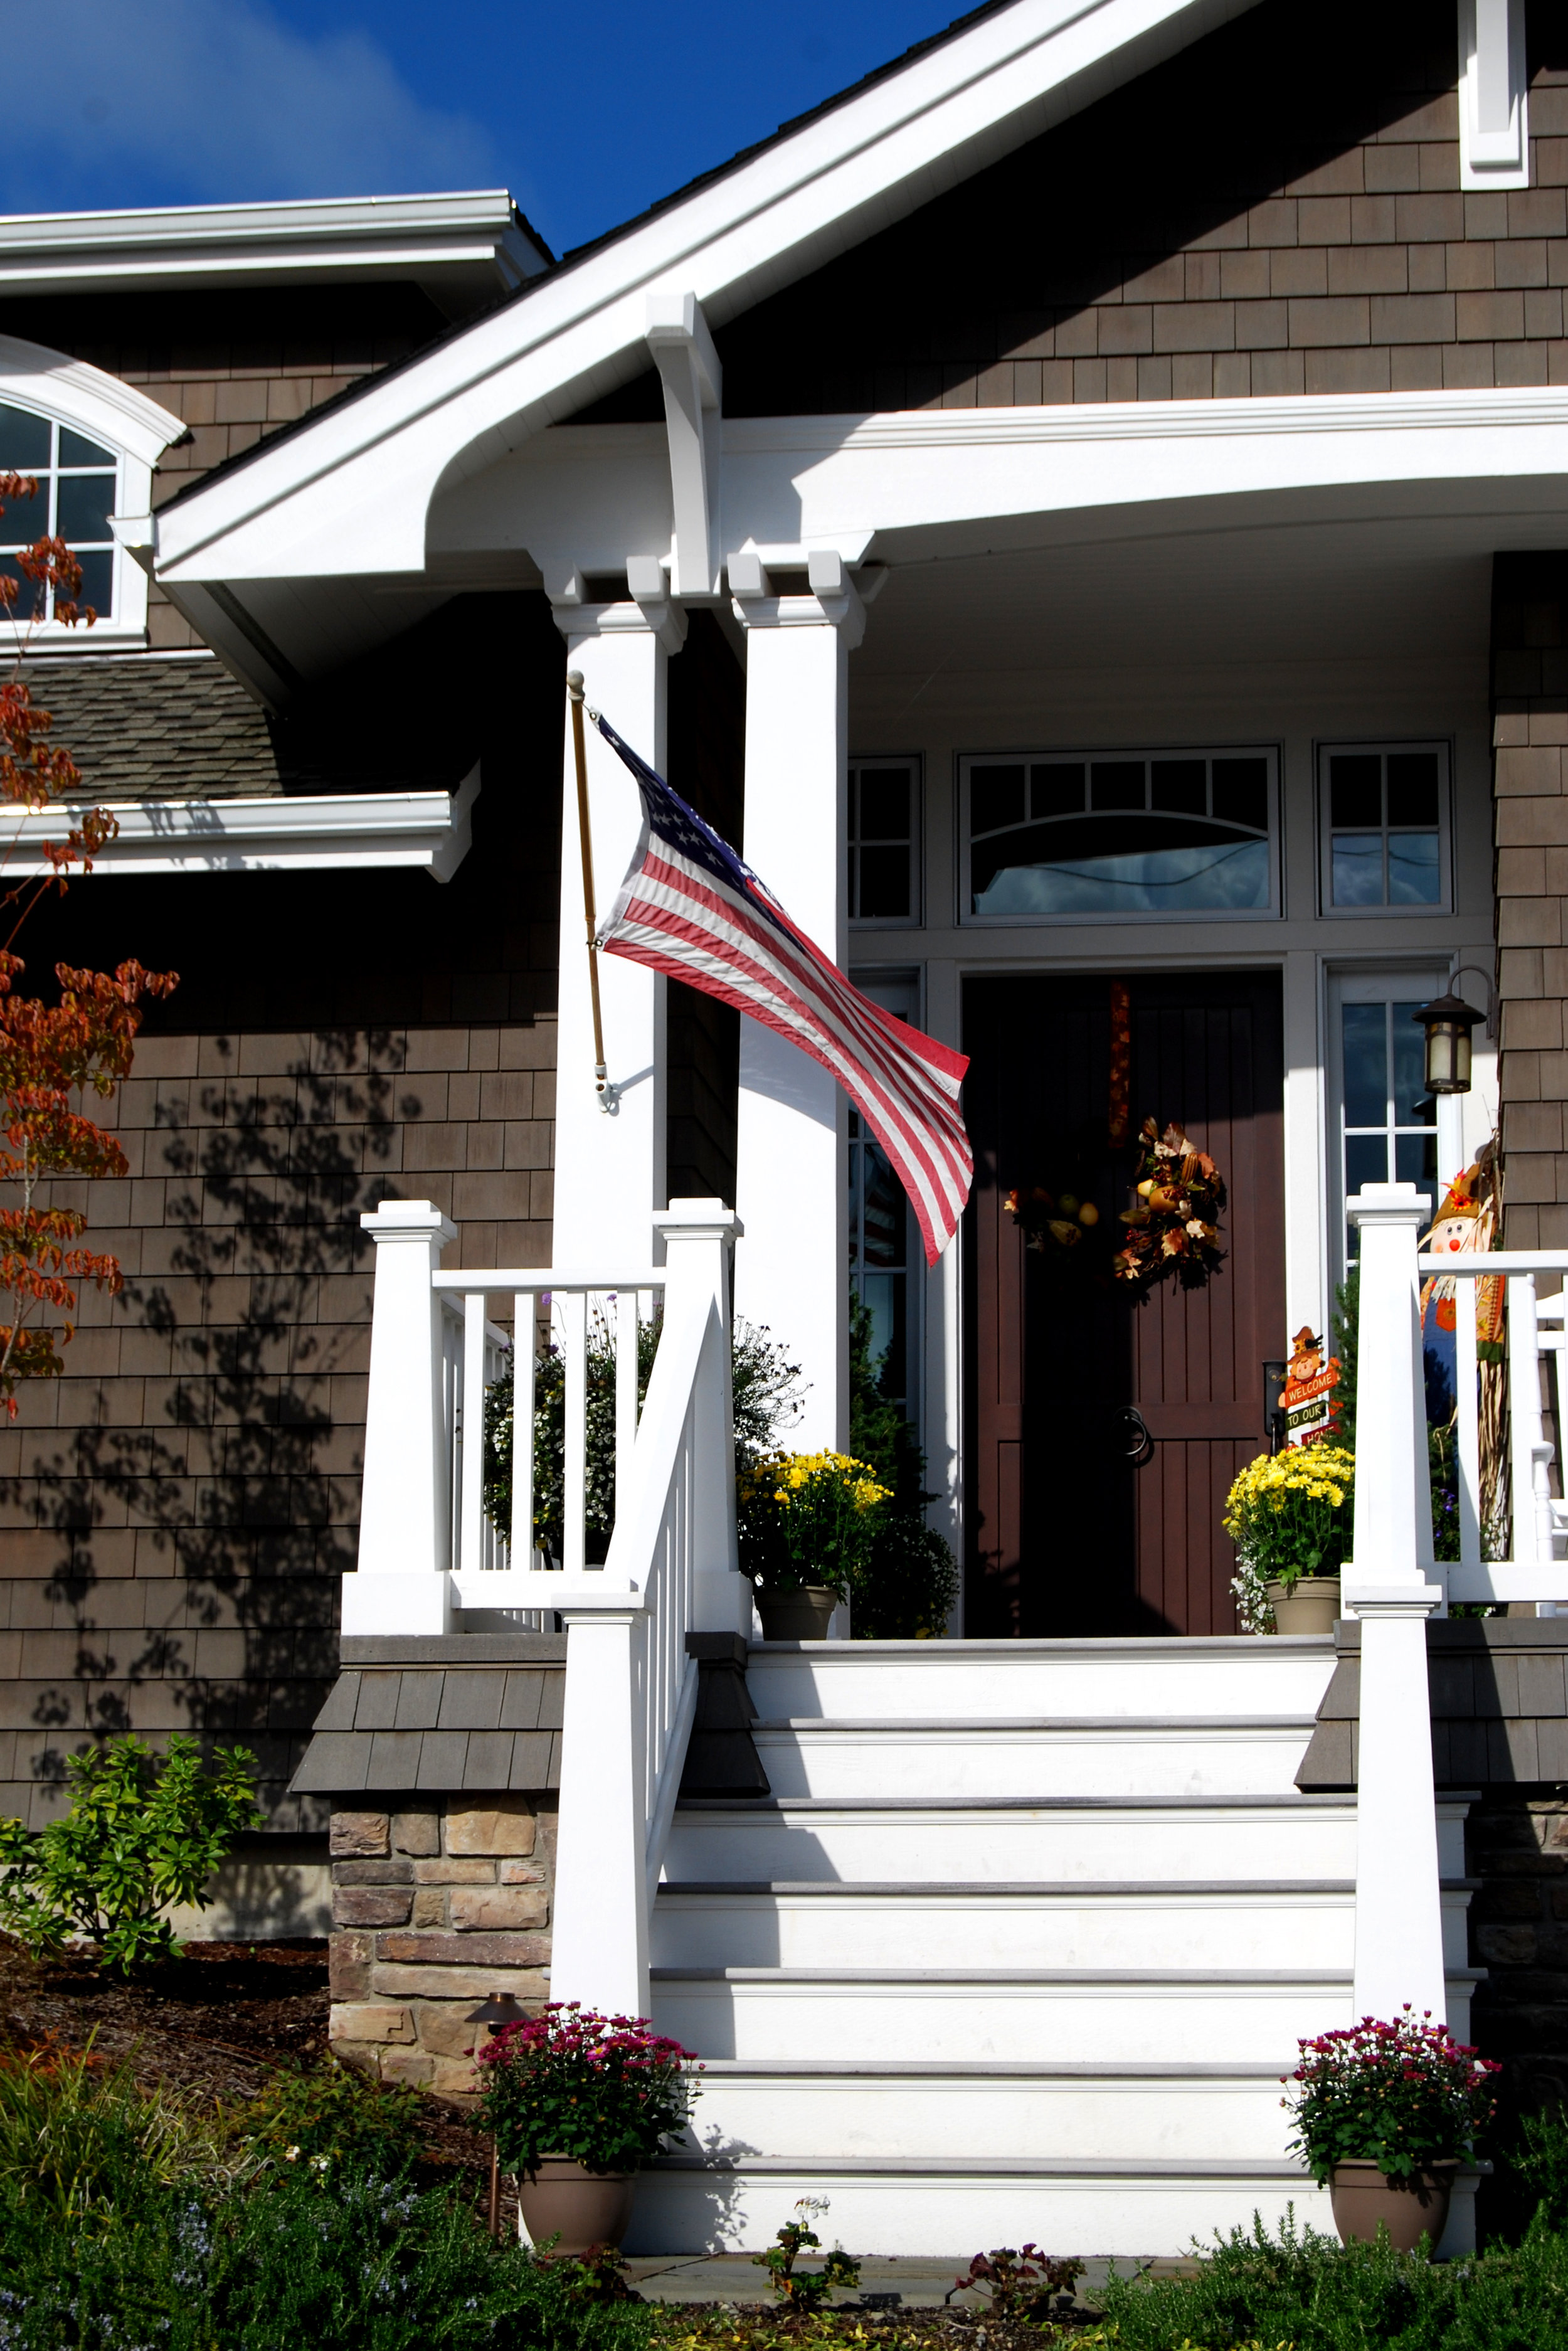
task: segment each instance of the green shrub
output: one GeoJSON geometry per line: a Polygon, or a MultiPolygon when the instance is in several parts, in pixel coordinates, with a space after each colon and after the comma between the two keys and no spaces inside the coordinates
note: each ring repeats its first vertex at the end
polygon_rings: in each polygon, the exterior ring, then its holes
{"type": "Polygon", "coordinates": [[[196,1740],[174,1733],[162,1758],[132,1735],[68,1758],[71,1797],[68,1813],[35,1833],[16,1818],[0,1821],[0,1919],[36,1958],[59,1954],[74,1937],[89,1941],[103,1967],[127,1973],[139,1965],[172,1957],[179,1948],[163,1910],[176,1905],[205,1906],[204,1886],[243,1831],[262,1824],[255,1802],[256,1758],[244,1749],[215,1750],[213,1772],[204,1771],[196,1740]]]}
{"type": "Polygon", "coordinates": [[[287,2064],[278,2070],[259,2095],[238,2110],[232,2125],[237,2140],[274,2158],[323,2167],[350,2163],[389,2179],[402,2175],[418,2155],[421,2094],[408,2085],[381,2085],[329,2058],[312,2065],[287,2064]]]}
{"type": "Polygon", "coordinates": [[[0,2198],[45,2214],[53,2225],[137,2209],[152,2195],[184,2180],[229,2177],[219,2119],[190,2093],[140,2089],[128,2061],[114,2066],[97,2055],[90,2043],[79,2053],[50,2044],[26,2051],[0,2048],[0,2198]]]}

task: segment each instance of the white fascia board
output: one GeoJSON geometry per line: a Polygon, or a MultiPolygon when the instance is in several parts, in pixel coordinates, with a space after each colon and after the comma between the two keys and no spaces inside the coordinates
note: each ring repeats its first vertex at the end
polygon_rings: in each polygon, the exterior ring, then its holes
{"type": "Polygon", "coordinates": [[[848,248],[1249,7],[1253,0],[1016,0],[543,282],[534,290],[190,495],[160,514],[158,573],[172,581],[416,572],[423,567],[425,514],[442,475],[481,471],[543,426],[645,366],[646,296],[654,292],[692,293],[715,326],[848,248]]]}
{"type": "MultiPolygon", "coordinates": [[[[94,874],[229,873],[287,871],[405,868],[423,870],[444,883],[451,878],[471,845],[472,808],[481,784],[477,765],[455,792],[412,791],[285,799],[274,797],[101,802],[119,820],[120,835],[94,856],[94,874]]],[[[86,802],[22,815],[9,833],[0,824],[0,875],[8,882],[33,878],[50,871],[39,845],[60,840],[65,823],[82,814],[86,802]]]]}
{"type": "Polygon", "coordinates": [[[429,275],[489,269],[502,291],[549,266],[549,257],[517,219],[509,193],[497,190],[430,195],[152,208],[0,217],[0,294],[139,290],[167,285],[302,282],[323,277],[429,275]]]}

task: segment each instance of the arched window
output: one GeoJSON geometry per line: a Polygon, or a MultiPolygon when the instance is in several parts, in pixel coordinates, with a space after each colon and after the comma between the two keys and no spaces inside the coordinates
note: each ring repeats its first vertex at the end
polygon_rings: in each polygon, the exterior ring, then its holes
{"type": "MultiPolygon", "coordinates": [[[[161,454],[184,430],[182,423],[132,387],[83,362],[36,344],[0,335],[0,472],[15,471],[37,480],[37,496],[8,502],[0,521],[0,570],[21,580],[16,551],[46,535],[64,538],[82,566],[81,601],[99,616],[92,630],[65,628],[47,604],[33,642],[82,652],[143,643],[147,611],[147,575],[117,538],[110,518],[139,519],[150,514],[152,468],[161,454]]],[[[35,590],[26,580],[15,611],[21,622],[32,611],[35,590]]]]}

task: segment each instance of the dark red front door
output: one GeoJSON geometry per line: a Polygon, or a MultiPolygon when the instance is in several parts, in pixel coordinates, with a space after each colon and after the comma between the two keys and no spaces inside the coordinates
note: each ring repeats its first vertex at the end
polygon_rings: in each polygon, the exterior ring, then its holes
{"type": "Polygon", "coordinates": [[[1249,972],[1127,976],[1132,1018],[1131,1116],[1176,1123],[1218,1162],[1230,1197],[1221,1233],[1227,1260],[1204,1289],[1186,1292],[1168,1279],[1139,1303],[1126,1285],[1096,1285],[1068,1252],[1025,1250],[1023,1232],[1001,1207],[1007,1190],[1067,1186],[1099,1207],[1103,1233],[1130,1201],[1134,1154],[1107,1147],[1112,997],[1110,977],[974,979],[966,986],[967,1117],[977,1156],[975,1193],[966,1221],[967,1630],[975,1636],[1234,1632],[1231,1548],[1219,1521],[1235,1471],[1262,1449],[1262,1361],[1284,1355],[1281,1011],[1278,975],[1249,972]]]}

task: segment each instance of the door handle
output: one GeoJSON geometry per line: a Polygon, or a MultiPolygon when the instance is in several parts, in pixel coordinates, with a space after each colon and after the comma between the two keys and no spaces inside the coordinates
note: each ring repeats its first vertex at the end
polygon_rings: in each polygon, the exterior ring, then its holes
{"type": "Polygon", "coordinates": [[[1155,1440],[1145,1421],[1139,1408],[1134,1405],[1122,1407],[1119,1416],[1126,1426],[1128,1442],[1125,1448],[1126,1458],[1136,1466],[1142,1466],[1154,1456],[1155,1440]]]}

